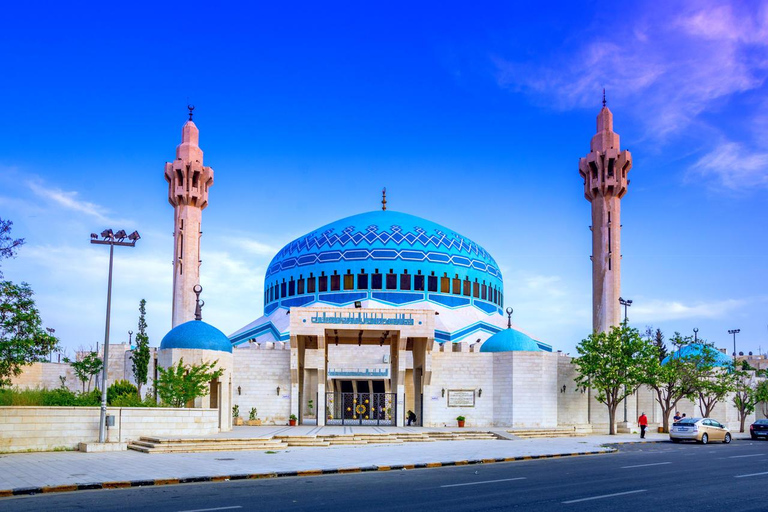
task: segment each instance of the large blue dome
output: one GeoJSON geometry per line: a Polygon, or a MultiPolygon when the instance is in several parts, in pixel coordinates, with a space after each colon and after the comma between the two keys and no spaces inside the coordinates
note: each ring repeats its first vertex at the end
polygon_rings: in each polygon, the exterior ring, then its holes
{"type": "Polygon", "coordinates": [[[507,328],[493,335],[481,345],[480,352],[497,352],[520,351],[541,351],[536,341],[525,334],[512,328],[507,328]]]}
{"type": "Polygon", "coordinates": [[[733,361],[729,356],[711,346],[705,345],[698,343],[693,343],[685,346],[674,352],[673,352],[662,360],[662,364],[666,364],[671,359],[675,359],[679,358],[683,359],[688,358],[695,359],[703,356],[704,352],[707,351],[714,364],[712,365],[721,367],[731,365],[733,361]]]}
{"type": "Polygon", "coordinates": [[[160,350],[169,349],[197,349],[221,351],[232,353],[232,346],[227,336],[222,332],[209,324],[199,320],[192,320],[179,325],[174,328],[165,335],[160,344],[160,350]]]}
{"type": "Polygon", "coordinates": [[[489,313],[497,313],[503,305],[503,284],[498,265],[488,252],[476,243],[452,230],[419,217],[397,212],[380,210],[351,216],[323,226],[291,242],[278,252],[268,267],[265,278],[264,314],[268,315],[278,307],[304,306],[316,302],[341,305],[386,294],[385,301],[412,301],[414,293],[429,294],[428,299],[449,307],[454,307],[467,303],[466,297],[472,298],[475,305],[489,313]]]}

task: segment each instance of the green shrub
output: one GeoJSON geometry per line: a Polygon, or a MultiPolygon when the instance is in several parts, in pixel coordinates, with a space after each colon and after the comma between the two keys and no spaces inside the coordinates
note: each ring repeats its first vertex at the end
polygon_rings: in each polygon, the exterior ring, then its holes
{"type": "Polygon", "coordinates": [[[110,405],[114,405],[114,400],[123,395],[132,395],[137,401],[141,401],[137,398],[138,394],[137,387],[126,380],[119,380],[110,385],[107,391],[107,403],[110,405]]]}

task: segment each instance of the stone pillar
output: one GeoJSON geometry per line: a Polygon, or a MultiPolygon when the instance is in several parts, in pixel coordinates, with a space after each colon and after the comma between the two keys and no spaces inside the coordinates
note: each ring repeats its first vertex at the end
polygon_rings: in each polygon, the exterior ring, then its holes
{"type": "Polygon", "coordinates": [[[304,345],[302,341],[300,344],[298,336],[291,335],[290,338],[291,353],[290,362],[291,386],[290,393],[290,403],[291,401],[290,413],[299,418],[300,412],[300,377],[303,372],[303,361],[304,357],[303,353],[304,345]]]}
{"type": "Polygon", "coordinates": [[[613,132],[613,115],[603,101],[604,105],[597,118],[597,133],[592,137],[590,153],[579,160],[579,172],[584,182],[585,198],[592,204],[592,252],[593,302],[593,331],[604,332],[621,323],[621,310],[618,301],[620,294],[621,236],[620,201],[626,193],[629,182],[627,175],[632,166],[632,158],[629,152],[620,150],[619,135],[613,132]]]}
{"type": "Polygon", "coordinates": [[[174,208],[174,268],[172,314],[172,323],[173,327],[194,319],[195,305],[195,296],[192,288],[199,283],[201,222],[202,210],[208,206],[208,190],[213,184],[213,169],[203,166],[203,151],[198,147],[199,131],[192,121],[190,112],[190,119],[182,128],[182,143],[176,148],[176,158],[173,162],[165,164],[165,178],[169,185],[168,200],[174,208]]]}
{"type": "Polygon", "coordinates": [[[317,399],[316,410],[317,426],[324,426],[326,422],[326,391],[328,354],[325,340],[325,336],[318,336],[318,348],[322,354],[322,361],[320,367],[318,368],[317,389],[317,399]]]}

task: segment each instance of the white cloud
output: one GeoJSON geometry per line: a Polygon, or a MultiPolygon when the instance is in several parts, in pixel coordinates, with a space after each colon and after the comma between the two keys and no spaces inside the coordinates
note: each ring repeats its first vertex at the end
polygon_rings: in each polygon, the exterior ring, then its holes
{"type": "Polygon", "coordinates": [[[110,218],[110,212],[104,207],[94,203],[80,199],[78,191],[65,191],[55,187],[51,187],[44,185],[40,180],[34,180],[27,183],[30,189],[38,196],[52,201],[59,206],[94,218],[105,223],[131,223],[125,220],[110,218]]]}
{"type": "Polygon", "coordinates": [[[742,308],[748,303],[748,299],[728,299],[716,301],[703,301],[687,304],[672,300],[657,300],[645,301],[633,304],[631,322],[647,322],[652,323],[670,320],[693,319],[706,319],[723,318],[742,308]]]}
{"type": "Polygon", "coordinates": [[[498,83],[504,87],[531,93],[557,108],[566,109],[598,105],[600,90],[606,86],[609,102],[617,100],[625,112],[630,111],[646,124],[647,136],[662,142],[670,132],[684,130],[703,112],[718,107],[722,100],[734,94],[754,90],[762,86],[768,73],[768,8],[749,6],[739,10],[732,6],[696,1],[683,6],[660,7],[654,4],[646,16],[637,18],[631,26],[621,30],[602,32],[592,37],[587,32],[579,40],[587,41],[570,52],[564,48],[545,66],[496,59],[498,83]]]}
{"type": "Polygon", "coordinates": [[[754,188],[768,188],[768,152],[755,152],[748,149],[741,143],[731,142],[724,142],[702,157],[689,169],[688,178],[694,176],[713,177],[717,178],[717,183],[729,189],[734,190],[754,188]]]}
{"type": "Polygon", "coordinates": [[[243,239],[232,240],[233,244],[252,254],[263,256],[273,257],[279,250],[279,248],[253,240],[243,239]]]}

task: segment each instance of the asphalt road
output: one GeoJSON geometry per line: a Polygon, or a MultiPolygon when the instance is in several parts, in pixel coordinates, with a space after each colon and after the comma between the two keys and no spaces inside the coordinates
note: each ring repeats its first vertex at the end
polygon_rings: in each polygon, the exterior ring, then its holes
{"type": "Polygon", "coordinates": [[[614,454],[442,468],[306,477],[76,492],[0,499],[0,511],[88,510],[181,512],[266,510],[270,511],[381,510],[404,511],[425,510],[476,511],[504,510],[613,511],[618,509],[637,510],[724,510],[728,512],[768,510],[768,442],[735,441],[729,445],[663,444],[624,445],[614,454]]]}

